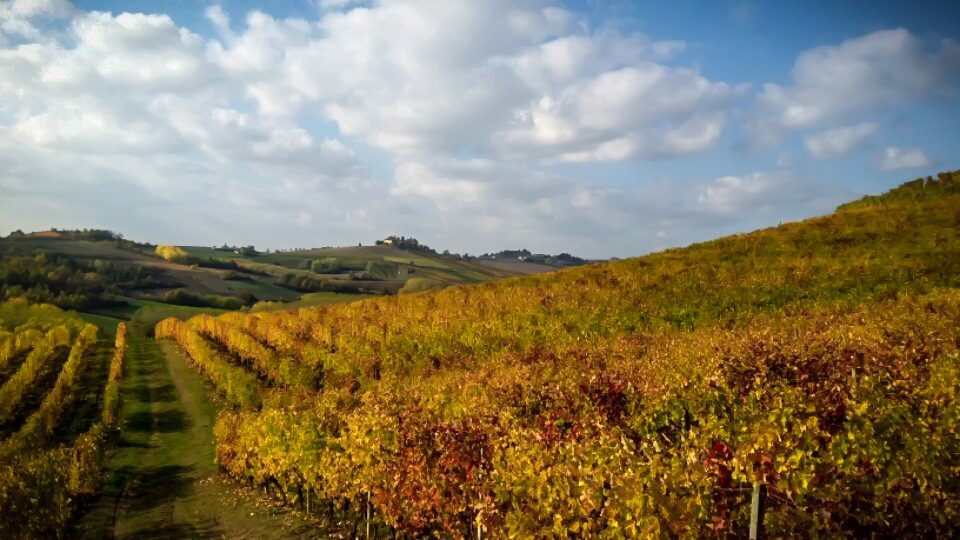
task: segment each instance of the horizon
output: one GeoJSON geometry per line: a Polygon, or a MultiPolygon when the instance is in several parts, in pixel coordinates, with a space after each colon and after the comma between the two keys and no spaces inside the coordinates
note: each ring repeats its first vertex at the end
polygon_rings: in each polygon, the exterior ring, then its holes
{"type": "Polygon", "coordinates": [[[276,250],[373,242],[394,231],[414,237],[439,252],[488,253],[514,248],[595,259],[625,258],[825,214],[845,202],[958,166],[955,155],[960,146],[960,36],[951,22],[960,18],[960,6],[946,2],[922,10],[889,1],[862,5],[768,5],[757,2],[679,3],[638,6],[628,2],[449,2],[323,0],[267,3],[245,1],[191,2],[15,0],[0,7],[0,232],[95,228],[112,230],[139,241],[190,246],[249,245],[276,250]]]}

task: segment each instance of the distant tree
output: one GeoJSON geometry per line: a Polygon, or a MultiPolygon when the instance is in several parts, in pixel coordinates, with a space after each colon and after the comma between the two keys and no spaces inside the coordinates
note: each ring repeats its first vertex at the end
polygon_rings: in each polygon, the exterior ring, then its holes
{"type": "Polygon", "coordinates": [[[158,245],[155,251],[160,257],[170,262],[178,263],[182,264],[187,262],[189,258],[188,252],[177,246],[167,245],[158,245]]]}

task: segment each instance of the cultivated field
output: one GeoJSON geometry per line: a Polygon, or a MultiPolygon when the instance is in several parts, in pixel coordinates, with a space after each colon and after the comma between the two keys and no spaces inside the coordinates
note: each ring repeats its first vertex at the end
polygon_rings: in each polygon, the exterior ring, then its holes
{"type": "Polygon", "coordinates": [[[833,215],[620,262],[421,294],[381,298],[340,306],[162,321],[155,335],[173,342],[229,403],[213,427],[219,465],[240,482],[271,494],[279,502],[357,529],[367,522],[376,534],[514,537],[587,536],[665,537],[744,536],[750,519],[751,492],[766,493],[765,531],[772,537],[951,536],[960,524],[960,404],[960,291],[960,175],[953,173],[844,206],[833,215]]]}
{"type": "Polygon", "coordinates": [[[102,340],[97,328],[51,306],[29,306],[20,300],[0,304],[0,321],[4,327],[0,337],[0,492],[0,537],[52,538],[65,536],[77,511],[98,492],[104,453],[112,434],[119,426],[120,386],[123,375],[126,345],[125,326],[118,327],[114,340],[102,340]]]}

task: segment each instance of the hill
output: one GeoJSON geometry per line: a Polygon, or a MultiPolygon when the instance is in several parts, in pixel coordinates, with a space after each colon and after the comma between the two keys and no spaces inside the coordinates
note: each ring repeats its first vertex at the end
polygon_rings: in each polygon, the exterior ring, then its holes
{"type": "Polygon", "coordinates": [[[218,464],[237,478],[307,510],[328,507],[332,519],[357,520],[370,511],[376,525],[414,535],[518,537],[672,537],[746,536],[754,489],[767,500],[763,526],[768,537],[950,537],[960,528],[960,354],[960,174],[951,172],[907,184],[889,194],[846,205],[831,215],[623,261],[418,294],[383,297],[338,306],[162,321],[156,336],[174,340],[230,402],[214,426],[218,464]]]}
{"type": "Polygon", "coordinates": [[[34,302],[46,302],[84,313],[88,320],[109,331],[122,319],[131,320],[140,309],[149,308],[150,319],[166,304],[171,314],[190,313],[188,308],[273,310],[296,306],[329,305],[412,290],[404,287],[411,278],[432,288],[477,283],[535,272],[553,271],[557,268],[541,264],[500,267],[490,266],[458,257],[438,254],[428,249],[403,249],[385,245],[259,253],[250,246],[242,248],[182,246],[166,249],[162,258],[153,244],[133,242],[109,231],[89,230],[79,231],[53,230],[31,233],[16,231],[0,241],[0,298],[24,297],[34,302]]]}

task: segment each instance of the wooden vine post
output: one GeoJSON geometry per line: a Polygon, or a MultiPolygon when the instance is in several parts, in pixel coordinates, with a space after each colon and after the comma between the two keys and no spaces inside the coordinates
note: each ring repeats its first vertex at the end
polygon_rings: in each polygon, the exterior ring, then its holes
{"type": "Polygon", "coordinates": [[[754,481],[753,485],[749,537],[750,540],[758,540],[763,526],[763,518],[766,494],[766,487],[759,482],[754,481]]]}

